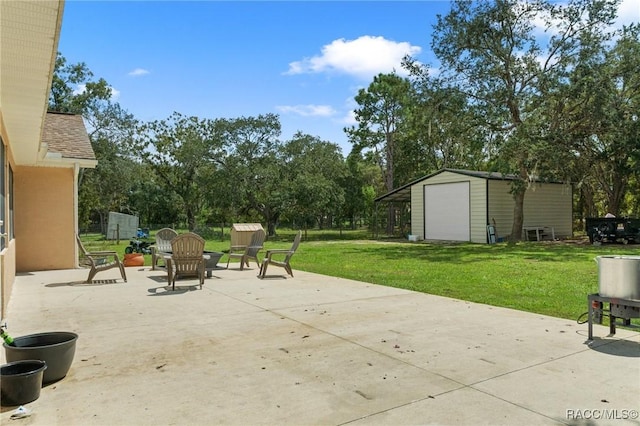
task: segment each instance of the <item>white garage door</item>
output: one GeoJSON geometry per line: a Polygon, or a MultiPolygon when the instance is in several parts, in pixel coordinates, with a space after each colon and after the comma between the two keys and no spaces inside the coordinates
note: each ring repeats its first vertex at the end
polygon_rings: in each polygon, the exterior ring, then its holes
{"type": "Polygon", "coordinates": [[[458,182],[452,183],[425,185],[424,189],[425,233],[425,239],[463,241],[470,241],[470,214],[469,191],[469,182],[458,182]]]}

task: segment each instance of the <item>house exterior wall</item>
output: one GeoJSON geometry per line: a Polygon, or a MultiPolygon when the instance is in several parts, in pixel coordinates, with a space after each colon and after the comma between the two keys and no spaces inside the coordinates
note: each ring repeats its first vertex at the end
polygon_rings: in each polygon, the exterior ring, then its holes
{"type": "Polygon", "coordinates": [[[421,238],[425,238],[424,207],[424,186],[436,184],[464,182],[469,182],[470,234],[470,241],[478,243],[486,243],[487,239],[486,228],[486,222],[487,188],[485,179],[454,173],[448,171],[444,171],[416,184],[411,187],[411,234],[420,236],[421,238]]]}
{"type": "Polygon", "coordinates": [[[75,217],[75,199],[74,170],[70,168],[26,167],[18,167],[14,172],[15,199],[14,204],[15,214],[16,256],[16,272],[23,272],[44,270],[71,269],[76,266],[75,217]]]}
{"type": "Polygon", "coordinates": [[[2,274],[1,299],[1,317],[5,319],[8,302],[12,291],[16,273],[15,266],[15,240],[13,239],[8,241],[7,246],[0,255],[0,273],[2,274]]]}
{"type": "Polygon", "coordinates": [[[7,308],[17,272],[25,269],[18,266],[24,262],[33,263],[33,259],[46,259],[50,256],[56,258],[61,251],[63,256],[67,251],[66,240],[55,239],[57,233],[65,232],[60,227],[66,227],[69,220],[75,221],[76,213],[68,214],[68,207],[62,204],[69,199],[63,190],[75,184],[73,167],[65,172],[61,170],[40,170],[35,174],[43,179],[38,186],[27,174],[32,172],[20,167],[31,167],[40,162],[42,126],[54,69],[65,0],[53,0],[45,2],[21,1],[0,1],[0,15],[2,19],[2,58],[0,65],[2,80],[0,87],[0,135],[6,148],[3,165],[5,202],[2,214],[4,225],[2,232],[9,234],[0,253],[0,319],[6,319],[7,308]],[[48,219],[47,227],[39,228],[43,221],[37,219],[37,212],[48,219]],[[32,200],[38,197],[43,200],[34,213],[32,200]],[[58,189],[59,176],[71,174],[71,179],[62,179],[64,185],[58,189]],[[51,198],[64,193],[63,200],[50,203],[51,198]],[[39,237],[34,242],[28,228],[31,224],[36,227],[30,231],[39,237]],[[9,182],[9,167],[11,167],[13,183],[9,182]]]}
{"type": "MultiPolygon", "coordinates": [[[[11,226],[9,207],[10,203],[9,197],[11,193],[9,189],[8,170],[11,163],[12,153],[9,145],[5,145],[5,162],[0,169],[4,175],[5,186],[4,191],[7,197],[4,204],[4,211],[2,215],[4,219],[4,225],[0,230],[8,235],[5,246],[0,252],[0,319],[4,319],[6,314],[7,305],[11,294],[16,273],[15,260],[16,253],[15,240],[8,237],[11,235],[10,225],[11,226]]],[[[5,144],[8,139],[2,113],[0,109],[0,143],[5,144]]]]}
{"type": "MultiPolygon", "coordinates": [[[[553,227],[557,238],[572,236],[572,188],[570,184],[543,183],[535,183],[526,191],[524,203],[524,226],[538,226],[553,227]]],[[[507,237],[511,234],[513,219],[513,211],[514,203],[512,195],[509,193],[510,185],[509,181],[489,180],[489,212],[488,216],[490,221],[495,220],[498,238],[507,237]]]]}

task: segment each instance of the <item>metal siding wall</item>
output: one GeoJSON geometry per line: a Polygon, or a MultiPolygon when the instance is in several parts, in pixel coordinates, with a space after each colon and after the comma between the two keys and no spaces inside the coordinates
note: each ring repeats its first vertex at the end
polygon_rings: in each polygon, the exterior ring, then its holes
{"type": "Polygon", "coordinates": [[[486,232],[486,194],[485,179],[445,171],[415,185],[411,189],[411,204],[412,234],[421,236],[423,239],[425,234],[424,223],[424,186],[432,184],[463,182],[470,182],[470,238],[471,242],[480,243],[486,243],[487,239],[486,232]]]}
{"type": "Polygon", "coordinates": [[[412,185],[411,190],[411,234],[424,238],[425,234],[424,225],[424,211],[423,186],[421,182],[420,184],[412,185]]]}
{"type": "Polygon", "coordinates": [[[554,228],[556,237],[566,237],[572,235],[572,189],[570,184],[536,184],[526,191],[524,204],[524,226],[548,226],[554,228]]]}
{"type": "Polygon", "coordinates": [[[486,219],[487,215],[486,208],[487,203],[486,194],[486,180],[479,178],[470,178],[470,206],[471,210],[470,214],[471,220],[471,241],[477,243],[487,243],[487,227],[486,219]]]}
{"type": "Polygon", "coordinates": [[[514,206],[513,197],[509,192],[510,188],[508,181],[494,180],[488,180],[489,190],[489,199],[488,203],[489,207],[488,217],[491,222],[495,221],[497,238],[507,238],[511,233],[513,221],[513,210],[514,206]]]}
{"type": "MultiPolygon", "coordinates": [[[[524,226],[548,226],[554,228],[556,237],[572,236],[572,189],[570,184],[548,184],[542,183],[533,185],[525,194],[524,211],[524,226]]],[[[496,219],[497,237],[505,237],[510,236],[513,222],[513,212],[514,204],[513,197],[509,192],[510,188],[509,181],[489,180],[489,219],[496,219]]]]}

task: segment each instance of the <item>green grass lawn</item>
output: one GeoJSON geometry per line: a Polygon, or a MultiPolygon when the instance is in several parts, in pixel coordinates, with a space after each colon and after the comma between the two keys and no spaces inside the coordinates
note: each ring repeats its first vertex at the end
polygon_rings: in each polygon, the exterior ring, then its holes
{"type": "MultiPolygon", "coordinates": [[[[310,231],[303,240],[291,263],[294,269],[417,291],[437,295],[575,320],[587,310],[587,295],[598,292],[598,268],[594,260],[597,255],[617,254],[640,255],[640,245],[613,245],[593,246],[585,243],[527,242],[510,245],[503,243],[491,245],[463,243],[449,244],[366,239],[366,232],[310,231]]],[[[82,235],[88,249],[114,249],[122,254],[129,241],[121,241],[118,246],[95,235],[82,235]]],[[[265,249],[290,247],[295,231],[279,231],[279,237],[266,240],[265,249]]],[[[207,241],[205,250],[220,251],[229,250],[228,236],[225,241],[207,241]]],[[[150,265],[150,255],[145,255],[145,265],[150,265]]],[[[224,255],[220,263],[227,263],[224,255]]]]}

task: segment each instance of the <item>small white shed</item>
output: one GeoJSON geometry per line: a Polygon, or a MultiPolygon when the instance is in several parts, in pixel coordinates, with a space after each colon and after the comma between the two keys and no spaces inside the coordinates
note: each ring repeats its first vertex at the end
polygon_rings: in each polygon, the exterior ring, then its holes
{"type": "MultiPolygon", "coordinates": [[[[507,237],[511,233],[513,221],[514,200],[510,190],[510,183],[514,178],[499,173],[451,169],[442,169],[432,174],[425,176],[376,199],[376,202],[385,201],[399,201],[410,202],[411,210],[411,234],[427,240],[467,241],[481,243],[488,243],[487,225],[495,225],[497,238],[507,237]]],[[[572,236],[572,185],[565,183],[551,183],[533,182],[525,194],[524,209],[524,228],[544,229],[553,233],[556,238],[572,236]]]]}

